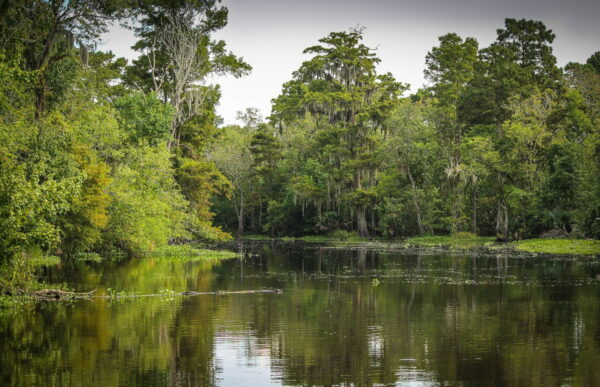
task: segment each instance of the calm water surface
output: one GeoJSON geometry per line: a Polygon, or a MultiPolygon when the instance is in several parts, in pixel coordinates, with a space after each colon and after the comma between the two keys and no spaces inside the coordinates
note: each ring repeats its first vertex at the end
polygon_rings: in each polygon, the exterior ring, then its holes
{"type": "Polygon", "coordinates": [[[150,259],[65,266],[47,272],[48,281],[64,283],[78,290],[104,289],[141,293],[159,293],[161,289],[206,291],[281,288],[282,294],[213,295],[82,300],[69,303],[41,303],[11,314],[0,314],[0,385],[80,386],[159,385],[203,386],[340,385],[475,386],[600,385],[600,264],[598,259],[526,259],[501,255],[450,255],[446,253],[420,253],[360,248],[329,248],[313,244],[258,242],[244,244],[245,258],[218,262],[188,262],[150,259]]]}

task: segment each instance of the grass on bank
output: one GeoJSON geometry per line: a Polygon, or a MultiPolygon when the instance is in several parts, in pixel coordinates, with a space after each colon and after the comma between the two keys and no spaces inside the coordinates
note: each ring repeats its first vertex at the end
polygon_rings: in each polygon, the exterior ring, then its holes
{"type": "MultiPolygon", "coordinates": [[[[485,237],[466,232],[443,236],[420,236],[407,238],[403,242],[409,245],[432,247],[438,247],[445,246],[458,249],[469,249],[479,247],[486,247],[501,246],[531,253],[579,255],[600,255],[600,241],[581,239],[560,239],[538,238],[515,241],[502,245],[494,245],[495,237],[485,237]]],[[[338,231],[327,235],[277,238],[286,241],[299,241],[341,244],[346,243],[360,243],[374,241],[392,243],[403,243],[399,240],[386,238],[362,238],[351,232],[338,231]]],[[[244,239],[257,240],[269,240],[273,238],[263,235],[248,235],[244,239]]]]}
{"type": "MultiPolygon", "coordinates": [[[[522,240],[511,242],[503,246],[531,253],[557,254],[580,255],[591,255],[600,254],[600,241],[581,239],[561,239],[539,238],[522,240]]],[[[429,236],[408,238],[406,241],[410,244],[426,246],[449,246],[453,248],[460,248],[465,249],[483,246],[490,247],[494,241],[494,237],[483,237],[477,236],[471,233],[459,233],[448,236],[429,236]]]]}
{"type": "MultiPolygon", "coordinates": [[[[493,241],[494,237],[480,237],[470,233],[459,233],[448,236],[425,236],[408,238],[404,240],[396,238],[377,237],[369,238],[359,237],[356,233],[338,230],[328,234],[322,235],[313,235],[297,237],[283,237],[274,239],[286,241],[301,241],[310,242],[333,243],[337,244],[342,243],[362,243],[369,242],[406,243],[410,245],[431,246],[448,246],[458,248],[470,248],[484,245],[493,241]]],[[[248,235],[243,239],[256,240],[269,240],[273,238],[263,235],[248,235]]]]}
{"type": "Polygon", "coordinates": [[[600,241],[579,239],[559,239],[541,238],[539,239],[531,239],[512,242],[511,245],[515,247],[518,250],[534,253],[557,254],[582,255],[600,255],[600,241]]]}

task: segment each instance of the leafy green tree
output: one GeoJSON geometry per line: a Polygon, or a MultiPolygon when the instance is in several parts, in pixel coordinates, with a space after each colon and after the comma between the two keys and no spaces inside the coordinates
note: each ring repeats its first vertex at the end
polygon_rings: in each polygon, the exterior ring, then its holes
{"type": "Polygon", "coordinates": [[[31,90],[35,81],[35,77],[29,72],[22,70],[20,67],[18,58],[13,58],[9,59],[6,55],[0,53],[0,119],[2,123],[8,124],[31,114],[33,103],[31,96],[31,90]]]}
{"type": "Polygon", "coordinates": [[[218,169],[224,173],[227,178],[231,183],[232,188],[231,193],[231,202],[235,211],[237,219],[237,234],[239,238],[244,235],[244,227],[249,207],[252,205],[251,199],[253,190],[258,189],[258,182],[255,175],[253,155],[250,148],[252,136],[252,127],[229,126],[224,128],[219,142],[214,145],[210,154],[210,159],[214,161],[218,169]]]}
{"type": "Polygon", "coordinates": [[[170,2],[156,1],[142,2],[139,10],[141,26],[135,30],[139,39],[133,48],[143,54],[128,68],[126,82],[148,92],[152,91],[173,107],[174,113],[171,126],[171,144],[180,145],[183,126],[201,114],[207,103],[216,101],[210,96],[218,92],[218,88],[207,84],[207,78],[212,74],[231,74],[237,77],[247,74],[252,68],[241,59],[226,50],[225,42],[221,40],[214,40],[211,35],[227,24],[227,9],[218,5],[218,0],[208,1],[180,1],[170,2]]]}
{"type": "Polygon", "coordinates": [[[230,183],[220,170],[218,170],[214,162],[210,160],[187,158],[179,158],[177,166],[175,170],[175,176],[182,193],[189,203],[190,208],[193,216],[190,227],[190,231],[195,238],[208,240],[221,241],[232,239],[230,235],[222,231],[220,227],[213,226],[212,221],[214,214],[211,210],[211,200],[214,196],[226,194],[230,189],[230,183]]]}
{"type": "Polygon", "coordinates": [[[124,1],[70,0],[35,0],[24,2],[4,1],[1,16],[0,41],[10,54],[23,54],[23,69],[35,74],[36,80],[34,85],[36,117],[40,118],[47,108],[46,104],[49,92],[56,94],[57,90],[63,87],[64,77],[70,74],[64,67],[72,67],[75,43],[78,44],[82,62],[87,65],[89,47],[102,33],[107,31],[108,21],[123,15],[127,7],[124,1]]]}
{"type": "MultiPolygon", "coordinates": [[[[480,50],[476,72],[460,104],[459,114],[467,125],[481,128],[486,125],[490,128],[486,131],[499,151],[503,160],[507,160],[508,154],[516,151],[507,144],[505,129],[510,127],[516,130],[517,126],[504,125],[505,121],[511,119],[515,105],[510,102],[516,99],[526,100],[533,95],[538,95],[547,89],[558,91],[562,84],[561,72],[556,66],[556,60],[552,53],[551,44],[556,36],[539,21],[505,19],[505,29],[497,29],[497,40],[487,48],[480,50]]],[[[523,170],[522,166],[532,166],[531,162],[525,164],[511,164],[517,169],[508,171],[505,166],[496,168],[495,188],[497,205],[496,226],[496,233],[500,239],[509,239],[511,201],[515,205],[527,193],[520,189],[515,190],[513,182],[516,170],[523,170]]],[[[546,133],[542,128],[546,122],[536,121],[534,132],[546,133]]],[[[536,157],[534,154],[524,157],[536,157]]]]}
{"type": "Polygon", "coordinates": [[[600,51],[597,51],[591,56],[587,59],[586,64],[592,68],[596,73],[596,74],[600,74],[600,51]]]}
{"type": "Polygon", "coordinates": [[[577,150],[577,168],[578,184],[576,192],[578,207],[574,212],[576,222],[581,231],[595,238],[600,238],[600,145],[600,98],[600,75],[591,66],[592,58],[597,57],[597,53],[588,59],[588,65],[570,63],[566,68],[570,85],[574,88],[581,97],[581,101],[583,105],[584,117],[588,118],[590,122],[589,129],[585,131],[578,131],[582,134],[576,137],[576,142],[582,145],[577,150]]]}
{"type": "Polygon", "coordinates": [[[461,174],[463,170],[461,152],[461,145],[463,136],[466,129],[465,123],[460,121],[458,113],[459,102],[465,94],[469,82],[473,79],[477,62],[478,42],[472,38],[463,39],[456,34],[452,33],[439,37],[440,45],[434,48],[427,54],[425,74],[426,78],[432,82],[431,89],[436,111],[432,116],[438,131],[442,145],[441,149],[447,159],[446,174],[448,181],[448,196],[451,215],[450,227],[452,231],[459,231],[463,216],[463,202],[464,178],[461,174]]]}
{"type": "Polygon", "coordinates": [[[174,153],[175,176],[196,217],[198,236],[203,237],[222,239],[228,236],[219,229],[211,226],[211,221],[214,215],[210,210],[211,196],[227,191],[228,185],[225,178],[205,156],[212,144],[218,137],[217,126],[221,120],[214,111],[220,97],[220,87],[209,83],[210,76],[228,74],[239,77],[248,73],[252,68],[240,58],[228,51],[225,42],[214,38],[214,33],[223,28],[227,22],[227,9],[219,5],[219,1],[150,1],[139,2],[136,11],[140,25],[135,30],[138,40],[133,48],[142,54],[128,67],[124,78],[125,84],[142,90],[146,93],[153,93],[164,103],[172,108],[172,116],[167,145],[174,153]]]}
{"type": "Polygon", "coordinates": [[[388,233],[396,234],[401,222],[412,224],[415,220],[418,233],[432,232],[434,226],[437,222],[433,217],[433,205],[436,201],[436,191],[432,183],[442,165],[440,161],[436,161],[439,149],[434,137],[435,129],[427,120],[428,112],[433,107],[420,103],[413,103],[406,98],[396,108],[386,123],[391,135],[385,143],[383,155],[385,163],[383,174],[377,188],[384,197],[397,196],[400,192],[408,195],[400,197],[407,202],[403,203],[392,200],[385,200],[381,208],[384,221],[381,228],[388,233]],[[399,182],[405,182],[402,186],[398,187],[399,182]],[[412,211],[407,210],[412,207],[412,211]]]}
{"type": "Polygon", "coordinates": [[[73,256],[77,253],[93,250],[101,239],[102,233],[108,222],[109,216],[108,209],[111,198],[107,191],[110,181],[108,165],[100,160],[93,150],[85,146],[77,144],[73,148],[73,156],[84,177],[79,194],[72,200],[69,210],[59,220],[62,235],[60,247],[67,256],[73,256]]]}
{"type": "Polygon", "coordinates": [[[61,238],[60,219],[73,208],[73,202],[78,199],[84,180],[84,176],[76,161],[68,151],[73,145],[67,125],[59,114],[49,116],[35,124],[25,121],[16,122],[10,125],[2,124],[0,128],[1,144],[0,155],[0,227],[3,231],[0,239],[1,257],[5,260],[19,254],[23,254],[33,249],[40,249],[45,253],[52,253],[60,246],[61,238]]]}
{"type": "MultiPolygon", "coordinates": [[[[291,113],[300,114],[310,113],[315,120],[319,132],[317,136],[322,141],[326,141],[327,149],[323,159],[333,171],[331,184],[335,202],[345,201],[352,209],[359,235],[368,237],[367,209],[373,205],[374,193],[371,189],[375,180],[376,161],[372,156],[377,144],[376,135],[382,128],[382,113],[389,110],[390,102],[395,100],[406,87],[396,83],[390,75],[377,76],[375,68],[379,61],[372,49],[362,43],[362,29],[354,29],[348,32],[335,32],[320,40],[321,45],[309,47],[303,51],[314,56],[303,64],[294,74],[294,80],[284,86],[283,94],[274,101],[274,120],[281,124],[288,120],[291,113]],[[382,109],[384,105],[389,109],[382,109]]],[[[298,118],[304,118],[301,114],[298,118]]]]}
{"type": "Polygon", "coordinates": [[[188,228],[191,222],[187,213],[188,204],[179,190],[175,180],[174,172],[171,166],[170,155],[166,147],[152,147],[147,144],[126,149],[120,162],[113,167],[112,180],[107,188],[111,198],[109,209],[110,217],[104,235],[105,245],[112,245],[133,253],[148,251],[167,244],[171,240],[183,239],[189,236],[188,228]]]}
{"type": "Polygon", "coordinates": [[[508,49],[514,54],[514,58],[523,71],[521,75],[523,83],[537,85],[540,90],[551,89],[556,89],[560,84],[560,77],[561,73],[556,64],[556,59],[553,54],[551,44],[555,38],[555,34],[540,21],[522,19],[518,20],[509,18],[505,20],[505,29],[497,29],[497,44],[508,49]]]}

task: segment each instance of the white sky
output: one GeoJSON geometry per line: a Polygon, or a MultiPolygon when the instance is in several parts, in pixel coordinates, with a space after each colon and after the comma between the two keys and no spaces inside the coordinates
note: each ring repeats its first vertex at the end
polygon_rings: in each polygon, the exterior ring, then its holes
{"type": "MultiPolygon", "coordinates": [[[[594,52],[600,50],[600,1],[580,0],[511,0],[505,1],[495,0],[373,0],[369,1],[345,0],[224,0],[222,4],[229,9],[229,24],[215,36],[226,41],[229,49],[253,66],[251,75],[238,79],[231,77],[215,78],[213,82],[221,84],[222,96],[218,111],[227,125],[235,122],[236,112],[249,107],[259,108],[265,117],[270,114],[271,99],[278,95],[283,83],[291,79],[291,74],[309,57],[302,54],[304,48],[316,44],[318,40],[333,31],[345,31],[357,25],[365,26],[365,45],[376,47],[380,59],[379,72],[392,72],[398,81],[411,84],[411,91],[415,91],[424,84],[423,72],[426,53],[438,43],[437,37],[453,31],[463,37],[471,36],[477,39],[481,48],[488,45],[496,38],[496,29],[501,28],[506,17],[542,20],[557,36],[553,46],[560,67],[569,62],[583,62],[594,52]]],[[[133,58],[136,54],[129,48],[135,41],[132,33],[117,26],[104,36],[100,50],[111,50],[118,56],[133,58]]]]}

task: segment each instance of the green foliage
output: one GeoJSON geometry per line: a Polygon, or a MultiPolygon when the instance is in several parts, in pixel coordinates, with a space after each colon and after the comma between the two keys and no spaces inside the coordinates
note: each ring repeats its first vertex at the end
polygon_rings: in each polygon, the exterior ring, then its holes
{"type": "Polygon", "coordinates": [[[590,66],[594,70],[596,74],[600,75],[600,51],[597,51],[591,56],[587,59],[586,64],[590,66]]]}
{"type": "Polygon", "coordinates": [[[127,2],[111,1],[100,3],[94,0],[74,1],[46,1],[36,0],[28,2],[27,6],[15,1],[4,1],[0,22],[0,42],[8,54],[23,58],[22,68],[35,74],[33,85],[36,118],[40,118],[52,108],[70,90],[79,60],[75,58],[75,43],[78,44],[82,63],[86,66],[89,58],[88,46],[104,32],[110,20],[124,15],[127,8],[127,2]]]}
{"type": "Polygon", "coordinates": [[[115,245],[134,253],[153,250],[168,243],[170,239],[186,238],[189,234],[186,228],[190,221],[189,216],[186,212],[188,203],[178,189],[171,164],[169,151],[163,146],[158,148],[147,145],[142,145],[137,147],[126,149],[122,162],[114,167],[112,179],[108,189],[112,199],[109,209],[111,215],[106,228],[105,243],[115,245]]]}
{"type": "MultiPolygon", "coordinates": [[[[90,48],[109,23],[128,16],[136,16],[156,34],[162,23],[156,19],[157,11],[166,7],[175,14],[182,14],[190,10],[187,3],[167,4],[152,1],[135,3],[118,1],[100,3],[92,1],[64,2],[35,1],[25,6],[12,2],[4,2],[0,19],[0,228],[0,263],[18,258],[33,261],[30,251],[39,251],[43,255],[54,253],[79,258],[100,250],[119,248],[132,253],[141,253],[175,241],[197,238],[225,240],[230,236],[211,224],[210,196],[227,190],[228,182],[212,163],[202,157],[206,148],[214,139],[218,120],[214,110],[220,96],[218,86],[203,86],[195,84],[211,73],[234,73],[237,77],[248,71],[249,66],[226,51],[224,42],[211,40],[209,34],[225,26],[227,11],[214,3],[195,4],[196,11],[206,13],[210,19],[194,26],[193,34],[201,43],[192,54],[198,64],[208,55],[211,59],[209,67],[191,69],[200,72],[180,83],[166,83],[185,89],[177,95],[157,87],[146,94],[128,89],[130,78],[123,82],[126,60],[110,53],[94,52],[90,48]],[[199,95],[204,103],[186,103],[199,95]],[[179,130],[177,139],[173,138],[174,122],[179,130]]],[[[170,76],[182,73],[182,61],[162,62],[170,76]]],[[[153,38],[141,33],[141,47],[153,38]]],[[[184,21],[194,24],[198,19],[184,21]]]]}
{"type": "Polygon", "coordinates": [[[213,39],[213,34],[227,24],[227,8],[219,6],[218,1],[176,2],[151,1],[138,3],[140,8],[135,11],[139,24],[135,31],[139,39],[132,48],[142,53],[126,71],[124,79],[126,84],[147,93],[154,92],[162,100],[172,106],[174,114],[171,124],[171,146],[184,147],[189,139],[190,124],[195,127],[196,121],[204,119],[217,103],[220,95],[218,86],[209,85],[208,78],[212,75],[232,74],[237,77],[248,74],[252,67],[227,50],[225,42],[213,39]]]}
{"type": "MultiPolygon", "coordinates": [[[[216,166],[225,176],[231,185],[228,192],[229,200],[237,221],[237,228],[238,236],[243,235],[246,214],[252,206],[257,205],[253,201],[253,193],[259,183],[255,171],[253,154],[251,150],[251,146],[252,136],[251,127],[243,127],[233,126],[224,128],[221,133],[220,140],[213,145],[210,153],[210,157],[214,162],[216,166]]],[[[249,125],[253,125],[250,121],[249,125]]]]}
{"type": "Polygon", "coordinates": [[[230,185],[225,177],[215,166],[213,162],[198,160],[187,158],[180,158],[178,167],[175,172],[175,176],[180,187],[181,191],[190,204],[190,208],[193,214],[191,230],[194,236],[204,239],[222,241],[232,239],[227,233],[222,231],[220,227],[212,227],[211,222],[214,215],[210,210],[210,200],[213,195],[221,194],[228,191],[230,185]]]}
{"type": "Polygon", "coordinates": [[[31,96],[31,90],[36,74],[20,69],[20,60],[19,56],[10,58],[0,52],[0,115],[2,122],[7,124],[11,121],[13,121],[19,117],[27,107],[32,105],[31,96]]]}
{"type": "Polygon", "coordinates": [[[268,221],[266,223],[263,227],[265,232],[269,232],[274,236],[279,236],[293,234],[293,231],[290,230],[289,213],[289,205],[286,205],[286,203],[280,203],[274,200],[270,200],[268,204],[267,211],[267,217],[268,221]]]}
{"type": "Polygon", "coordinates": [[[46,76],[47,78],[45,87],[47,88],[46,94],[45,108],[51,110],[65,101],[76,86],[76,82],[78,77],[78,72],[80,69],[80,64],[79,59],[71,55],[62,60],[51,62],[46,69],[46,76]]]}
{"type": "Polygon", "coordinates": [[[380,233],[385,236],[394,236],[398,234],[403,234],[406,216],[405,200],[401,200],[404,198],[384,197],[381,203],[378,204],[377,208],[379,216],[378,228],[380,233]]]}
{"type": "MultiPolygon", "coordinates": [[[[320,214],[323,203],[328,210],[344,201],[352,209],[344,217],[355,223],[360,235],[365,236],[369,234],[366,222],[366,211],[373,211],[376,193],[370,189],[374,184],[374,175],[378,160],[374,156],[384,122],[401,93],[405,90],[406,86],[396,82],[390,74],[377,75],[375,69],[380,60],[371,49],[362,43],[363,30],[358,28],[345,32],[334,32],[318,41],[322,44],[306,48],[304,52],[314,56],[294,73],[294,79],[284,85],[282,95],[274,100],[272,121],[281,126],[309,118],[313,120],[317,142],[314,149],[319,149],[319,160],[329,172],[326,182],[330,189],[326,191],[325,201],[321,197],[313,203],[320,214]]],[[[293,186],[298,193],[303,189],[312,190],[307,179],[300,176],[293,176],[293,186]]]]}
{"type": "Polygon", "coordinates": [[[65,253],[72,255],[78,252],[91,250],[101,238],[101,232],[107,224],[109,218],[108,207],[111,199],[106,191],[110,182],[108,166],[97,158],[95,154],[89,148],[77,145],[74,149],[74,156],[79,165],[80,169],[85,176],[79,194],[73,201],[70,209],[60,220],[62,232],[62,247],[65,253]]]}
{"type": "Polygon", "coordinates": [[[54,115],[34,125],[24,122],[0,126],[0,214],[0,227],[3,231],[0,241],[1,256],[5,259],[33,247],[49,252],[58,247],[61,239],[60,220],[72,207],[72,203],[78,198],[84,180],[84,176],[72,154],[64,151],[72,148],[71,140],[65,123],[60,115],[54,115]]]}
{"type": "Polygon", "coordinates": [[[151,94],[147,96],[139,92],[135,92],[116,99],[113,104],[119,114],[118,118],[121,129],[129,136],[130,140],[134,145],[144,141],[152,145],[162,144],[170,139],[170,130],[174,112],[172,107],[159,101],[155,96],[151,94]]]}

